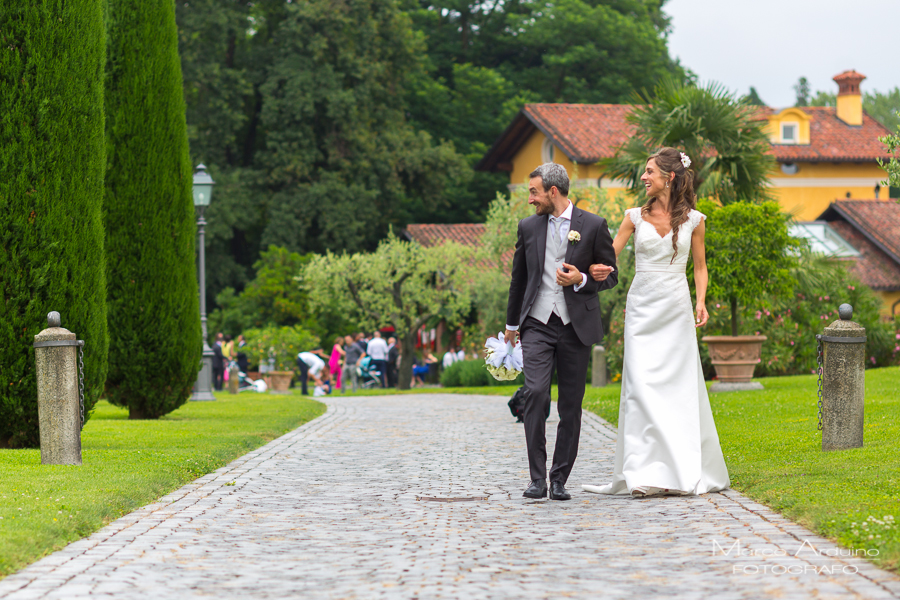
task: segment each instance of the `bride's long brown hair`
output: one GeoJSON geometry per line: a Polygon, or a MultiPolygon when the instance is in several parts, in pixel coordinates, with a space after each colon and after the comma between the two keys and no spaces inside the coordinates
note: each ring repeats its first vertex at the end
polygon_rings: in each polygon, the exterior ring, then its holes
{"type": "MultiPolygon", "coordinates": [[[[677,243],[680,226],[689,219],[689,212],[696,207],[696,196],[694,190],[694,173],[683,165],[680,151],[670,147],[663,147],[646,160],[655,159],[659,171],[668,179],[672,172],[676,175],[669,184],[670,192],[670,223],[672,230],[672,244],[675,252],[672,258],[673,263],[678,252],[677,243]]],[[[648,215],[657,198],[652,196],[641,208],[642,215],[648,215]]]]}

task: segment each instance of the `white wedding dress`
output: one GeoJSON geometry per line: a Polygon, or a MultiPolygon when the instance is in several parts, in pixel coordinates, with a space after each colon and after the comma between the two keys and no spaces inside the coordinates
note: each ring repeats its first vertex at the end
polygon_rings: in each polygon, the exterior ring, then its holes
{"type": "Polygon", "coordinates": [[[703,377],[696,336],[694,313],[685,271],[690,251],[692,232],[706,216],[693,209],[687,221],[680,226],[677,255],[673,264],[672,232],[661,238],[653,224],[642,221],[640,207],[625,212],[634,224],[636,273],[627,297],[624,331],[624,361],[613,482],[603,486],[584,485],[583,490],[604,494],[657,493],[698,494],[726,489],[730,482],[717,434],[703,377]]]}

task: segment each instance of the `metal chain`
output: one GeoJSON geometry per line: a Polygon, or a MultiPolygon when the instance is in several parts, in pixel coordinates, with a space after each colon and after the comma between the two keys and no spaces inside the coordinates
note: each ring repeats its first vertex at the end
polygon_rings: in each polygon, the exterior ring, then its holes
{"type": "Polygon", "coordinates": [[[818,407],[818,430],[823,430],[823,424],[822,420],[823,410],[823,375],[824,371],[823,350],[823,342],[820,335],[816,335],[817,343],[817,370],[818,378],[817,385],[818,407]]]}
{"type": "Polygon", "coordinates": [[[81,419],[81,429],[83,429],[85,422],[84,391],[84,341],[79,340],[78,350],[79,388],[80,415],[81,419]]]}

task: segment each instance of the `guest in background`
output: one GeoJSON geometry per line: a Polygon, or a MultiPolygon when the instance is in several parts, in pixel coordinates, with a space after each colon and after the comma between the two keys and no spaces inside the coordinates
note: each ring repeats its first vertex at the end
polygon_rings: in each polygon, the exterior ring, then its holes
{"type": "Polygon", "coordinates": [[[398,380],[399,356],[400,353],[396,338],[392,337],[388,337],[388,350],[387,367],[388,383],[389,387],[396,387],[398,380]]]}
{"type": "Polygon", "coordinates": [[[317,348],[309,352],[302,352],[298,354],[297,363],[301,373],[300,379],[301,383],[301,393],[308,396],[308,381],[312,379],[315,385],[322,385],[322,381],[319,376],[325,369],[326,364],[323,358],[326,358],[321,348],[317,348]]]}
{"type": "Polygon", "coordinates": [[[358,370],[357,370],[362,358],[365,354],[361,347],[355,343],[353,337],[349,335],[345,337],[345,344],[344,349],[345,351],[343,373],[343,386],[341,389],[342,394],[346,390],[348,385],[351,386],[351,392],[357,392],[359,385],[358,370]]]}
{"type": "Polygon", "coordinates": [[[413,361],[413,378],[411,383],[411,387],[415,387],[424,386],[426,377],[429,371],[429,367],[420,359],[414,356],[413,361]]]}
{"type": "Polygon", "coordinates": [[[342,362],[346,353],[342,346],[343,338],[337,337],[334,342],[331,355],[329,361],[329,370],[334,383],[335,389],[342,389],[341,371],[342,367],[342,362]]]}
{"type": "Polygon", "coordinates": [[[363,352],[367,352],[367,347],[368,341],[365,333],[361,332],[356,334],[356,342],[360,347],[363,352]]]}
{"type": "Polygon", "coordinates": [[[248,357],[245,348],[247,344],[242,333],[237,338],[236,348],[235,350],[238,367],[241,372],[246,374],[249,368],[248,357]]]}
{"type": "Polygon", "coordinates": [[[466,359],[466,355],[464,349],[460,346],[457,353],[457,359],[458,361],[462,361],[466,359]]]}
{"type": "Polygon", "coordinates": [[[380,379],[382,387],[387,387],[387,378],[386,374],[387,370],[388,346],[384,339],[382,339],[380,331],[375,331],[373,335],[373,339],[367,344],[366,353],[371,359],[374,367],[380,374],[380,379]]]}
{"type": "Polygon", "coordinates": [[[442,367],[446,369],[459,360],[459,359],[454,347],[451,345],[447,350],[443,356],[442,361],[442,367]]]}
{"type": "Polygon", "coordinates": [[[222,348],[224,337],[222,333],[218,333],[212,348],[213,354],[212,364],[214,388],[218,391],[222,390],[224,386],[224,381],[225,363],[222,348]]]}

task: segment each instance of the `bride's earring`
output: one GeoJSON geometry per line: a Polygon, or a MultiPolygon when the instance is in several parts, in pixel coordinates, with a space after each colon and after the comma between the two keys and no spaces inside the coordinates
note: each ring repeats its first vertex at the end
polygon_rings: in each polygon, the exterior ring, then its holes
{"type": "Polygon", "coordinates": [[[669,188],[669,183],[667,182],[665,187],[668,188],[669,188]]]}

